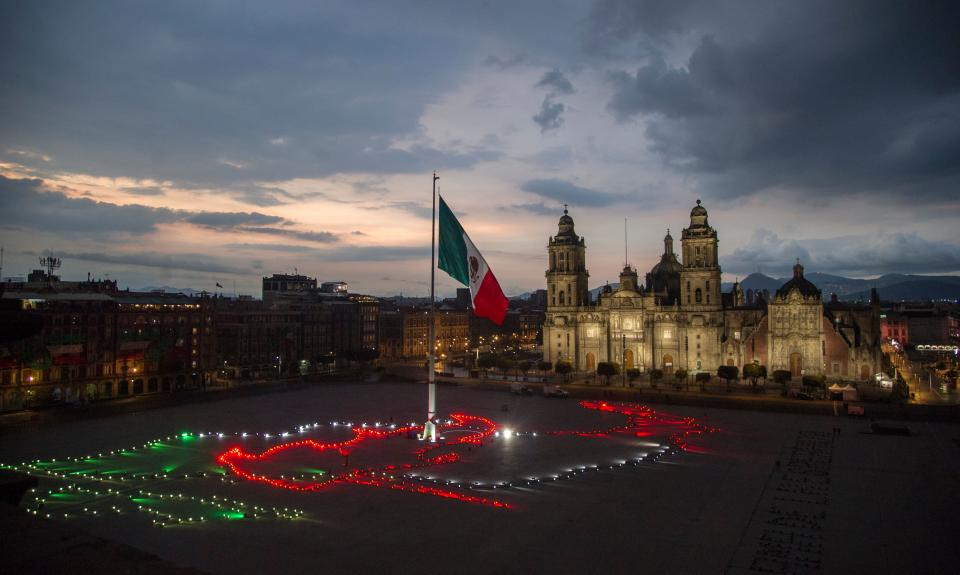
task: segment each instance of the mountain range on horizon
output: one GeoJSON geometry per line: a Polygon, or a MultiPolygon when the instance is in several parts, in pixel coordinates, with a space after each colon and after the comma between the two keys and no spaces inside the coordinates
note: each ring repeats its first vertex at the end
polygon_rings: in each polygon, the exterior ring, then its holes
{"type": "MultiPolygon", "coordinates": [[[[881,300],[921,300],[960,299],[960,276],[941,275],[933,276],[906,274],[887,274],[871,279],[858,279],[818,272],[806,273],[804,277],[817,286],[823,293],[825,299],[835,293],[839,299],[850,301],[869,299],[871,288],[877,288],[881,300]]],[[[791,278],[774,278],[756,271],[739,281],[744,292],[749,289],[774,292],[791,278]]],[[[725,282],[721,287],[726,292],[732,289],[733,283],[725,282]]]]}
{"type": "MultiPolygon", "coordinates": [[[[803,275],[822,291],[824,299],[829,299],[831,294],[836,294],[838,299],[848,301],[869,300],[871,288],[877,288],[881,299],[885,301],[903,301],[960,300],[960,276],[943,275],[931,276],[907,274],[886,274],[874,279],[859,279],[817,272],[803,275]]],[[[756,271],[740,280],[741,287],[744,291],[751,290],[767,290],[772,294],[791,278],[775,278],[756,271]]],[[[591,296],[595,301],[603,286],[590,289],[591,296]]],[[[726,293],[732,289],[734,282],[723,282],[722,291],[726,293]]],[[[611,288],[615,289],[619,288],[619,283],[610,283],[611,288]]]]}

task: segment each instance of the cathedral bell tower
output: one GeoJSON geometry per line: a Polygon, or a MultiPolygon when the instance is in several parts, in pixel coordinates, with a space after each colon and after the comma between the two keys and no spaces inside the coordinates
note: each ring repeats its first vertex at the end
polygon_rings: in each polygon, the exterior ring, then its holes
{"type": "Polygon", "coordinates": [[[709,226],[707,211],[698,199],[695,206],[691,211],[689,227],[683,230],[681,240],[682,244],[681,299],[680,303],[681,307],[698,308],[707,311],[721,309],[721,271],[717,257],[717,248],[718,242],[716,230],[709,226]]]}
{"type": "Polygon", "coordinates": [[[585,239],[577,236],[574,230],[574,223],[565,206],[564,212],[559,221],[558,233],[549,239],[548,246],[547,295],[546,315],[543,330],[543,346],[544,360],[553,363],[562,361],[570,363],[576,371],[580,369],[578,327],[578,308],[589,304],[588,281],[589,275],[585,266],[585,239]]]}
{"type": "Polygon", "coordinates": [[[546,272],[547,284],[547,308],[568,308],[582,306],[589,304],[588,283],[589,275],[585,266],[585,239],[577,236],[574,230],[574,223],[565,205],[564,214],[560,217],[557,235],[550,238],[548,244],[549,266],[546,272]]]}

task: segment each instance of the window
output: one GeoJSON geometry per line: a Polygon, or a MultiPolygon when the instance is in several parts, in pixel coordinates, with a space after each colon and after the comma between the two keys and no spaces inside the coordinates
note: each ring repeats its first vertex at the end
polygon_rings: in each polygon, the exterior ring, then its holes
{"type": "Polygon", "coordinates": [[[702,292],[700,288],[697,288],[695,292],[695,302],[699,304],[700,303],[702,302],[702,292]]]}
{"type": "Polygon", "coordinates": [[[664,329],[662,332],[662,339],[672,339],[672,330],[670,329],[664,329]]]}

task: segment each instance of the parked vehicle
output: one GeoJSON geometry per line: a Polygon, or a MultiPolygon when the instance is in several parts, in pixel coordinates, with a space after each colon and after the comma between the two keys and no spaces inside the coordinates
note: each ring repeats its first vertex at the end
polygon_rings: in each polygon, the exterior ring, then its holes
{"type": "Polygon", "coordinates": [[[518,382],[511,383],[511,393],[522,396],[533,395],[533,390],[530,388],[518,382]]]}
{"type": "Polygon", "coordinates": [[[569,397],[569,393],[565,390],[561,389],[558,385],[544,385],[543,389],[543,393],[545,397],[561,398],[565,398],[569,397]]]}

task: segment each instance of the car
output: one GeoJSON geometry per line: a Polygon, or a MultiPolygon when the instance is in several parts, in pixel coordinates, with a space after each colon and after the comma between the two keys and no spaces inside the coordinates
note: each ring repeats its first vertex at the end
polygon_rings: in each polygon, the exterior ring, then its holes
{"type": "Polygon", "coordinates": [[[511,386],[511,392],[515,395],[519,395],[524,396],[533,394],[533,390],[528,387],[518,383],[513,383],[511,386]]]}
{"type": "Polygon", "coordinates": [[[569,397],[569,393],[567,391],[562,389],[557,386],[544,386],[544,396],[550,398],[565,398],[569,397]]]}
{"type": "Polygon", "coordinates": [[[796,399],[807,400],[813,400],[814,398],[810,395],[804,392],[800,391],[799,391],[794,394],[794,398],[796,399]]]}

